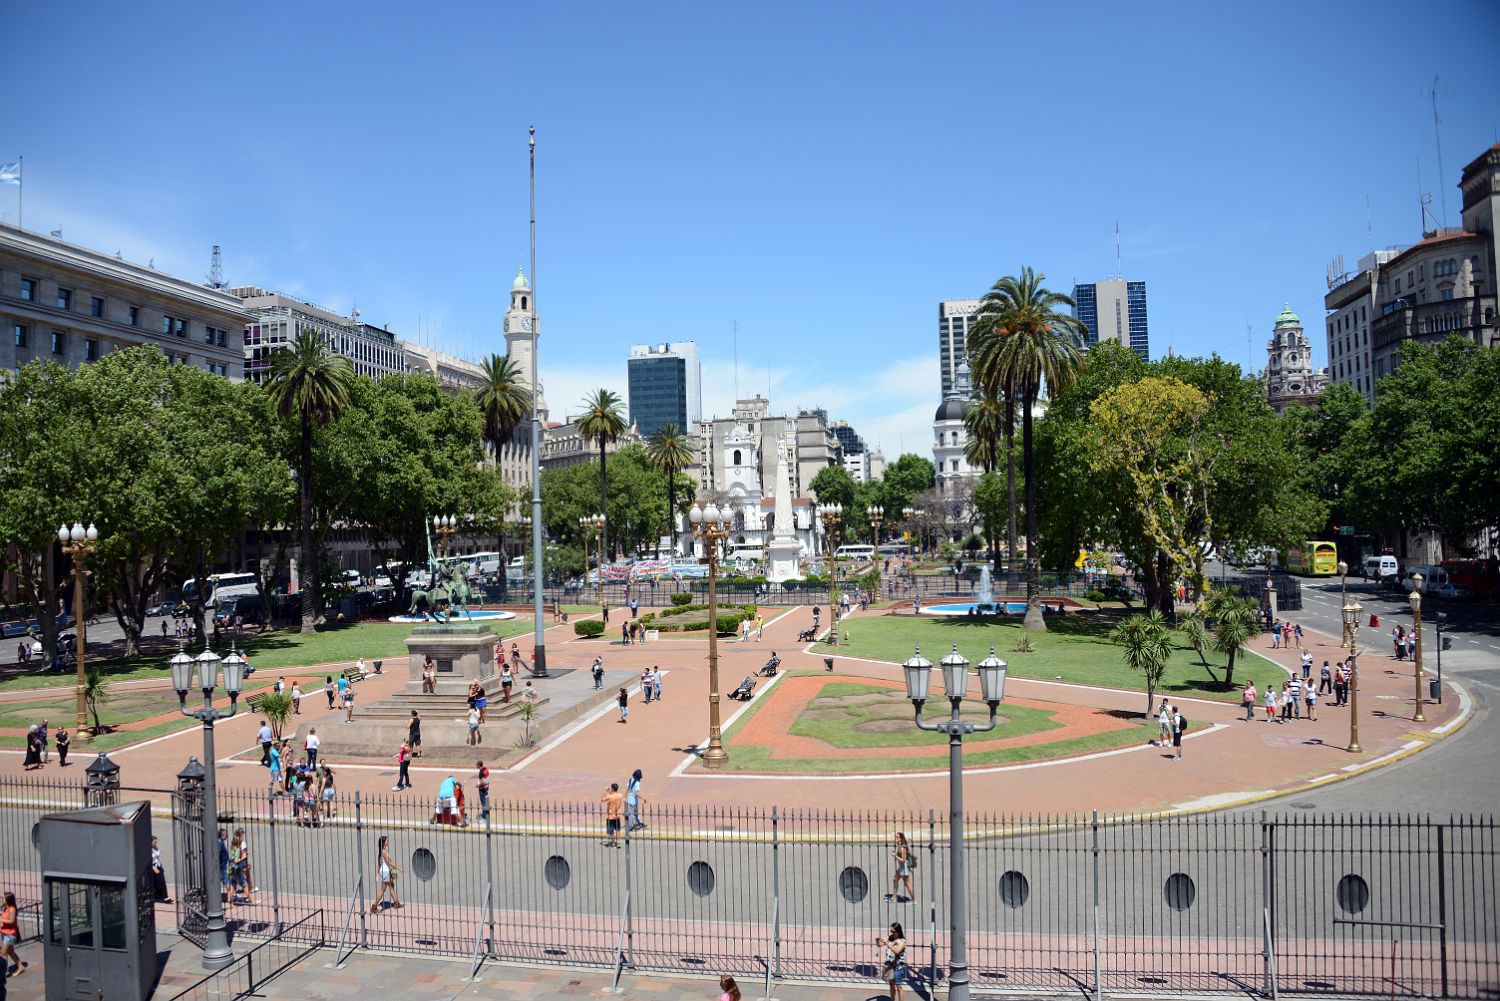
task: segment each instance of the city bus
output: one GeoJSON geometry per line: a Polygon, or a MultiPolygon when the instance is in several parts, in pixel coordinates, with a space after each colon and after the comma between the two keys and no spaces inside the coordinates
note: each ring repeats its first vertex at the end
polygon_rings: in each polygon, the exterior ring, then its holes
{"type": "Polygon", "coordinates": [[[1447,571],[1452,582],[1468,589],[1473,596],[1489,598],[1495,597],[1500,591],[1500,562],[1493,558],[1453,559],[1442,561],[1442,568],[1447,571]]]}
{"type": "Polygon", "coordinates": [[[865,544],[846,544],[838,547],[834,555],[836,559],[849,559],[867,561],[873,560],[875,556],[875,549],[873,545],[865,544]]]}
{"type": "Polygon", "coordinates": [[[1317,576],[1336,576],[1339,559],[1336,545],[1332,542],[1322,541],[1307,541],[1286,551],[1285,558],[1285,566],[1290,572],[1302,575],[1317,576]]]}
{"type": "MultiPolygon", "coordinates": [[[[258,594],[257,577],[255,572],[231,572],[210,575],[207,579],[207,593],[204,600],[204,606],[210,608],[215,607],[221,599],[233,596],[258,594]]],[[[198,580],[194,578],[184,581],[181,590],[183,599],[190,602],[198,596],[198,580]]]]}

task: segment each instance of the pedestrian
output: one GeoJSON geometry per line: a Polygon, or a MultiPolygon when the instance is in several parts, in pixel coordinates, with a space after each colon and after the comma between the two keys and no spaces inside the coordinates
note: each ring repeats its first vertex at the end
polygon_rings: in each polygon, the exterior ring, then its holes
{"type": "Polygon", "coordinates": [[[356,696],[355,690],[351,684],[344,692],[344,706],[346,718],[345,723],[352,723],[356,696]]]}
{"type": "Polygon", "coordinates": [[[901,923],[892,922],[885,938],[877,936],[874,943],[881,949],[881,977],[889,986],[889,1001],[901,1001],[904,985],[907,979],[907,969],[904,954],[907,947],[901,923]]]}
{"type": "Polygon", "coordinates": [[[269,766],[270,784],[274,796],[278,792],[277,787],[281,784],[283,776],[282,767],[282,754],[279,746],[272,744],[269,751],[269,766]]]}
{"type": "Polygon", "coordinates": [[[1296,623],[1294,627],[1293,632],[1296,644],[1298,649],[1302,649],[1303,629],[1300,623],[1296,623]]]}
{"type": "Polygon", "coordinates": [[[422,694],[435,694],[436,676],[436,661],[428,654],[424,659],[422,669],[422,694]]]}
{"type": "Polygon", "coordinates": [[[1172,739],[1174,751],[1174,760],[1182,760],[1182,740],[1188,725],[1187,719],[1182,715],[1177,706],[1172,706],[1172,721],[1173,730],[1172,739]]]}
{"type": "Polygon", "coordinates": [[[631,617],[634,618],[638,617],[638,598],[632,597],[630,601],[630,605],[631,617]]]}
{"type": "Polygon", "coordinates": [[[1315,721],[1315,710],[1317,702],[1317,692],[1310,686],[1306,686],[1304,692],[1304,698],[1306,705],[1307,719],[1310,721],[1315,721]]]}
{"type": "Polygon", "coordinates": [[[286,688],[286,684],[284,676],[280,676],[274,684],[273,689],[274,694],[279,695],[283,694],[286,688]]]}
{"type": "Polygon", "coordinates": [[[243,829],[237,829],[229,846],[229,860],[231,875],[231,904],[243,892],[247,905],[256,906],[253,896],[254,888],[250,879],[250,865],[248,844],[243,829]]]}
{"type": "Polygon", "coordinates": [[[41,755],[37,739],[37,727],[33,724],[28,729],[26,740],[26,750],[23,765],[24,770],[42,769],[41,755]]]}
{"type": "Polygon", "coordinates": [[[389,893],[391,908],[399,909],[404,906],[398,898],[396,884],[400,871],[389,852],[389,836],[382,835],[377,842],[377,875],[379,882],[379,889],[375,900],[370,907],[370,913],[377,913],[384,898],[389,893]]]}
{"type": "Polygon", "coordinates": [[[291,695],[293,706],[294,715],[300,715],[301,711],[300,707],[303,694],[300,687],[300,682],[294,680],[291,690],[291,695]]]}
{"type": "Polygon", "coordinates": [[[628,830],[633,832],[645,829],[647,825],[640,820],[640,807],[645,797],[641,790],[643,774],[641,769],[635,769],[627,783],[626,798],[627,817],[629,821],[628,830]]]}
{"type": "Polygon", "coordinates": [[[487,694],[483,685],[476,682],[476,686],[477,690],[474,704],[478,711],[480,716],[480,723],[483,724],[487,722],[487,694]]]}
{"type": "Polygon", "coordinates": [[[482,819],[488,821],[490,813],[490,802],[489,798],[490,784],[490,771],[482,760],[476,760],[476,767],[477,771],[476,778],[476,787],[478,791],[482,819]]]}
{"type": "Polygon", "coordinates": [[[310,768],[316,769],[318,753],[320,745],[320,739],[317,735],[316,728],[310,728],[305,740],[305,749],[307,757],[307,761],[310,768]]]}
{"type": "Polygon", "coordinates": [[[1292,624],[1288,621],[1284,621],[1282,627],[1283,631],[1282,642],[1283,648],[1290,649],[1292,645],[1293,631],[1292,624]]]}
{"type": "Polygon", "coordinates": [[[1349,699],[1350,671],[1347,661],[1341,661],[1335,674],[1335,693],[1336,697],[1335,704],[1339,706],[1347,706],[1349,699]]]}
{"type": "Polygon", "coordinates": [[[42,764],[47,764],[50,760],[49,737],[49,720],[43,719],[38,727],[39,751],[42,764]]]}
{"type": "Polygon", "coordinates": [[[659,666],[653,666],[651,672],[654,697],[657,702],[661,701],[663,697],[662,677],[659,666]]]}
{"type": "MultiPolygon", "coordinates": [[[[0,907],[0,962],[4,963],[6,968],[3,974],[8,975],[12,968],[16,977],[22,975],[27,971],[29,964],[21,960],[16,951],[16,946],[19,940],[18,909],[17,901],[13,892],[6,891],[3,898],[3,907],[0,907]]],[[[1,985],[4,977],[0,977],[1,985]]]]}
{"type": "Polygon", "coordinates": [[[602,683],[604,675],[604,671],[602,663],[602,657],[596,656],[591,667],[591,673],[593,680],[594,690],[602,690],[602,683]]]}
{"type": "Polygon", "coordinates": [[[1399,661],[1404,659],[1404,652],[1405,648],[1404,637],[1404,630],[1402,626],[1398,624],[1393,627],[1392,634],[1395,658],[1399,661]]]}
{"type": "Polygon", "coordinates": [[[1264,695],[1264,705],[1267,722],[1273,721],[1277,718],[1278,696],[1274,683],[1268,683],[1264,695]]]}
{"type": "Polygon", "coordinates": [[[1320,670],[1320,678],[1318,688],[1318,694],[1331,694],[1333,691],[1332,671],[1328,660],[1324,660],[1320,670]]]}
{"type": "Polygon", "coordinates": [[[411,787],[409,768],[413,750],[409,740],[403,740],[395,757],[398,763],[398,777],[397,784],[393,787],[393,791],[400,791],[411,787]]]}
{"type": "Polygon", "coordinates": [[[151,856],[150,869],[153,901],[157,903],[172,903],[167,887],[158,839],[154,834],[151,839],[150,858],[151,856]]]}
{"type": "Polygon", "coordinates": [[[330,711],[334,708],[335,694],[335,687],[331,676],[325,676],[324,694],[327,700],[327,707],[330,711]]]}
{"type": "Polygon", "coordinates": [[[1297,719],[1301,719],[1302,690],[1304,686],[1295,676],[1288,683],[1288,689],[1291,717],[1297,719]]]}
{"type": "Polygon", "coordinates": [[[911,877],[916,860],[904,833],[897,831],[893,848],[891,853],[895,866],[891,892],[885,895],[885,900],[889,901],[904,902],[899,894],[899,888],[903,882],[906,888],[905,902],[909,903],[916,899],[911,877]]]}
{"type": "Polygon", "coordinates": [[[758,611],[754,620],[756,635],[756,641],[759,642],[763,640],[764,622],[763,614],[758,611]]]}
{"type": "Polygon", "coordinates": [[[229,898],[230,878],[229,856],[226,829],[220,827],[217,832],[217,856],[221,901],[227,903],[229,898]]]}
{"type": "Polygon", "coordinates": [[[1253,721],[1258,697],[1256,689],[1253,681],[1247,681],[1242,696],[1245,712],[1245,721],[1253,721]]]}
{"type": "Polygon", "coordinates": [[[538,697],[538,692],[532,685],[531,681],[527,680],[520,696],[521,700],[526,703],[535,704],[538,697]]]}
{"type": "Polygon", "coordinates": [[[265,767],[270,767],[271,750],[273,735],[268,719],[263,719],[257,733],[257,739],[260,743],[262,750],[261,764],[265,767]]]}
{"type": "Polygon", "coordinates": [[[329,766],[325,764],[320,770],[319,783],[319,795],[322,805],[322,815],[329,818],[336,817],[335,799],[336,795],[334,774],[329,766]]]}
{"type": "Polygon", "coordinates": [[[1415,654],[1417,639],[1416,629],[1414,628],[1406,634],[1406,652],[1408,660],[1415,660],[1415,654]]]}
{"type": "Polygon", "coordinates": [[[65,726],[60,727],[54,738],[57,750],[59,765],[61,767],[67,767],[67,759],[71,744],[71,738],[65,726]]]}
{"type": "Polygon", "coordinates": [[[412,757],[421,756],[421,746],[422,742],[421,731],[421,719],[417,710],[412,710],[408,724],[408,737],[407,741],[412,757]]]}
{"type": "MultiPolygon", "coordinates": [[[[25,642],[23,641],[18,643],[18,663],[24,664],[29,662],[29,650],[25,642]]],[[[163,626],[165,629],[165,620],[163,620],[163,626]]]]}
{"type": "Polygon", "coordinates": [[[163,638],[166,638],[168,634],[167,622],[164,618],[161,623],[161,634],[163,638]]]}
{"type": "Polygon", "coordinates": [[[607,603],[601,603],[601,608],[602,620],[605,625],[607,625],[609,621],[609,607],[607,603]]]}
{"type": "Polygon", "coordinates": [[[510,665],[507,663],[502,666],[501,674],[502,694],[504,703],[509,704],[511,700],[511,694],[514,678],[510,665]]]}
{"type": "Polygon", "coordinates": [[[344,702],[344,697],[350,686],[348,679],[341,674],[337,680],[336,686],[337,692],[337,700],[339,705],[342,706],[344,702]]]}
{"type": "Polygon", "coordinates": [[[733,977],[728,975],[722,975],[719,982],[721,993],[718,1001],[743,1001],[743,996],[740,988],[733,977]]]}
{"type": "Polygon", "coordinates": [[[627,645],[631,643],[630,632],[630,622],[626,621],[621,623],[620,629],[622,637],[622,643],[627,645]]]}
{"type": "Polygon", "coordinates": [[[627,690],[623,687],[619,689],[618,695],[616,700],[619,713],[619,723],[626,724],[628,720],[628,697],[627,690]]]}
{"type": "Polygon", "coordinates": [[[1291,695],[1290,682],[1284,682],[1279,693],[1280,705],[1280,720],[1283,722],[1290,720],[1292,711],[1292,699],[1291,695]]]}
{"type": "Polygon", "coordinates": [[[1271,629],[1272,649],[1279,649],[1281,645],[1281,630],[1279,625],[1273,621],[1271,625],[1271,629]]]}
{"type": "Polygon", "coordinates": [[[468,726],[467,739],[467,743],[472,746],[477,745],[483,741],[479,731],[480,727],[480,714],[477,707],[472,707],[468,710],[467,719],[468,726]]]}
{"type": "Polygon", "coordinates": [[[601,800],[605,805],[606,815],[606,840],[602,844],[606,847],[619,847],[618,835],[620,831],[623,807],[625,797],[619,790],[619,783],[611,783],[601,800]]]}
{"type": "Polygon", "coordinates": [[[652,700],[652,676],[649,668],[643,670],[641,677],[641,683],[645,704],[650,704],[652,700]]]}
{"type": "Polygon", "coordinates": [[[1167,699],[1163,698],[1158,710],[1158,718],[1159,730],[1158,739],[1152,742],[1154,746],[1165,746],[1170,738],[1171,726],[1170,709],[1167,699]]]}
{"type": "Polygon", "coordinates": [[[1305,684],[1310,682],[1313,657],[1309,651],[1304,650],[1301,655],[1301,666],[1302,680],[1305,684]]]}

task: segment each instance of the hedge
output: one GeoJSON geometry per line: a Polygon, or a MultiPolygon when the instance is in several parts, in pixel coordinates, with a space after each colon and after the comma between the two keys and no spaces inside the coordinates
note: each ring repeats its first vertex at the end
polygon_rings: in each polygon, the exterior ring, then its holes
{"type": "Polygon", "coordinates": [[[673,606],[681,606],[691,604],[694,596],[688,592],[673,593],[670,597],[670,601],[673,606]]]}
{"type": "Polygon", "coordinates": [[[601,619],[585,619],[574,623],[575,635],[586,638],[600,637],[605,631],[605,625],[601,619]]]}

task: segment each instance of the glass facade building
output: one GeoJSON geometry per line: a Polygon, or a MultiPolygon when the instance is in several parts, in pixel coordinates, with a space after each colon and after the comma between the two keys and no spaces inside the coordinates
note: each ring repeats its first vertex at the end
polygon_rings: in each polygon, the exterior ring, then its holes
{"type": "Polygon", "coordinates": [[[628,406],[630,414],[642,436],[649,437],[667,423],[675,424],[685,433],[690,433],[700,418],[700,371],[696,343],[685,342],[680,344],[638,345],[633,347],[628,362],[628,406]]]}
{"type": "Polygon", "coordinates": [[[1146,282],[1111,279],[1102,282],[1077,284],[1073,287],[1074,315],[1086,328],[1085,343],[1089,348],[1101,340],[1114,340],[1131,348],[1144,359],[1149,359],[1149,333],[1146,282]]]}

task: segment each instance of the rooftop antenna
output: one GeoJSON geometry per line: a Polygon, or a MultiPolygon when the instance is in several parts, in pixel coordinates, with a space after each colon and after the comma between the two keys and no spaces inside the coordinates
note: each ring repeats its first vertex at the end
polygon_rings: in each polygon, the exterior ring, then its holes
{"type": "Polygon", "coordinates": [[[212,250],[210,271],[206,279],[208,287],[215,289],[221,289],[225,287],[222,264],[221,249],[219,245],[213,245],[212,250]]]}
{"type": "Polygon", "coordinates": [[[733,332],[732,336],[733,340],[734,381],[735,399],[737,402],[739,398],[738,366],[737,355],[737,320],[733,322],[733,332]]]}
{"type": "Polygon", "coordinates": [[[1371,206],[1371,199],[1367,192],[1366,197],[1367,231],[1367,240],[1369,248],[1372,252],[1375,249],[1373,241],[1373,230],[1371,206]]]}
{"type": "Polygon", "coordinates": [[[1117,277],[1123,279],[1123,272],[1121,256],[1120,227],[1117,221],[1115,228],[1116,244],[1117,270],[1117,277]]]}
{"type": "Polygon", "coordinates": [[[1445,226],[1447,221],[1445,174],[1442,159],[1440,132],[1440,125],[1441,121],[1436,101],[1436,92],[1439,76],[1435,75],[1430,94],[1433,114],[1435,142],[1440,179],[1439,184],[1442,214],[1440,225],[1445,226]]]}

